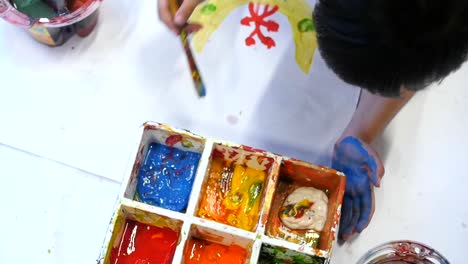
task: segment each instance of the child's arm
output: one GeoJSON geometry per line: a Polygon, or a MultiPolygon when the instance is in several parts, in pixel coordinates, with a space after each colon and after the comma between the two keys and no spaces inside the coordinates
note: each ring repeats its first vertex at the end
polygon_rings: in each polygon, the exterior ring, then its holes
{"type": "Polygon", "coordinates": [[[343,133],[342,138],[349,136],[353,136],[358,138],[368,144],[371,144],[393,118],[413,96],[415,92],[410,92],[405,89],[400,98],[388,98],[373,94],[363,89],[359,101],[357,108],[350,123],[343,133]]]}
{"type": "Polygon", "coordinates": [[[345,196],[343,201],[341,221],[339,233],[340,239],[345,240],[357,232],[360,233],[367,227],[372,217],[374,210],[374,186],[380,186],[380,180],[384,173],[384,169],[381,161],[375,150],[369,145],[383,130],[393,118],[411,98],[414,93],[404,92],[400,98],[386,98],[372,94],[363,90],[356,110],[351,121],[341,137],[337,142],[335,146],[332,167],[345,173],[347,179],[345,196]]]}

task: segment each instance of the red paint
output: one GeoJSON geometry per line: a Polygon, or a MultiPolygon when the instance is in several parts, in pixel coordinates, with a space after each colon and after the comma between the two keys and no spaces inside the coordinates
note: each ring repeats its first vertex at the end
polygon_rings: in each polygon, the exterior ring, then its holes
{"type": "Polygon", "coordinates": [[[168,264],[172,263],[173,256],[177,245],[178,237],[178,233],[168,228],[161,228],[147,225],[133,221],[127,221],[125,224],[123,236],[118,246],[112,248],[110,260],[110,264],[168,264]]]}
{"type": "Polygon", "coordinates": [[[234,150],[230,150],[229,152],[228,150],[229,155],[228,158],[231,159],[235,158],[238,154],[238,152],[234,150]]]}
{"type": "Polygon", "coordinates": [[[237,245],[233,245],[227,246],[215,243],[211,243],[203,240],[191,239],[188,243],[186,247],[184,252],[184,256],[185,264],[216,264],[220,263],[225,264],[244,264],[247,257],[247,250],[237,245]]]}
{"type": "Polygon", "coordinates": [[[212,157],[215,158],[224,158],[225,149],[222,150],[222,151],[215,149],[214,149],[212,153],[212,157]]]}
{"type": "Polygon", "coordinates": [[[166,139],[165,144],[168,146],[172,147],[179,142],[180,142],[184,139],[183,138],[181,135],[173,135],[171,136],[170,136],[166,139]]]}
{"type": "Polygon", "coordinates": [[[268,32],[278,32],[279,28],[279,24],[272,20],[264,20],[268,17],[272,15],[278,11],[278,6],[275,6],[271,9],[269,9],[269,5],[265,5],[262,13],[259,12],[260,4],[255,4],[250,1],[249,8],[250,16],[245,17],[241,20],[241,24],[245,26],[251,26],[251,22],[255,23],[254,24],[255,28],[251,34],[246,38],[245,42],[247,46],[251,46],[256,44],[254,37],[256,35],[261,42],[269,49],[276,46],[275,41],[271,37],[265,36],[261,30],[261,27],[265,27],[268,32]]]}
{"type": "Polygon", "coordinates": [[[264,150],[254,148],[249,146],[243,145],[242,144],[241,148],[247,151],[249,151],[263,154],[266,153],[264,150]]]}
{"type": "Polygon", "coordinates": [[[77,10],[83,6],[88,0],[71,0],[73,1],[68,1],[68,6],[69,10],[73,12],[77,10]]]}

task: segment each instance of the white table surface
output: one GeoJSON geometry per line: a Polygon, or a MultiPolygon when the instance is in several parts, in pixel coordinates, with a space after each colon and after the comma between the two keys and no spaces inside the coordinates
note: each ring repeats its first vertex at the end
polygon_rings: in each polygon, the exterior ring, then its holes
{"type": "MultiPolygon", "coordinates": [[[[191,80],[180,44],[156,19],[155,4],[151,1],[114,1],[104,2],[99,26],[89,38],[83,39],[74,38],[62,47],[53,49],[37,44],[25,33],[1,21],[0,28],[0,174],[3,183],[0,197],[4,205],[0,224],[3,229],[0,238],[0,263],[92,263],[97,258],[128,159],[122,152],[128,153],[135,142],[135,133],[143,121],[152,120],[195,130],[201,134],[254,145],[256,141],[244,142],[241,132],[247,129],[240,110],[250,111],[229,106],[225,109],[210,109],[197,100],[193,93],[176,91],[182,87],[191,87],[191,80]],[[169,67],[162,61],[147,58],[148,54],[158,57],[162,51],[165,56],[172,56],[177,63],[169,67]],[[194,117],[179,114],[175,109],[189,106],[194,117]],[[151,101],[159,102],[162,95],[171,108],[151,105],[151,101]],[[220,126],[208,121],[216,118],[225,120],[226,125],[220,126]],[[112,166],[101,167],[102,160],[111,161],[112,166]],[[115,140],[115,133],[123,140],[115,140]],[[86,149],[93,149],[93,153],[87,153],[86,149]]],[[[388,127],[376,145],[383,158],[386,172],[381,189],[376,190],[376,210],[372,223],[362,234],[344,245],[335,247],[332,263],[353,263],[369,249],[386,241],[400,239],[416,240],[430,245],[442,252],[452,263],[463,263],[463,251],[468,243],[468,196],[465,191],[468,184],[468,178],[463,166],[468,164],[468,116],[468,65],[462,68],[439,85],[418,94],[388,127]]],[[[291,146],[295,152],[308,151],[291,146]]],[[[288,149],[289,143],[286,139],[282,144],[288,149]]]]}

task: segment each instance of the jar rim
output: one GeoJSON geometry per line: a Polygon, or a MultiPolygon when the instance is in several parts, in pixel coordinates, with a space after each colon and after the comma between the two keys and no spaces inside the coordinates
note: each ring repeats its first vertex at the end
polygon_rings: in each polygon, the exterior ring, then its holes
{"type": "Polygon", "coordinates": [[[358,264],[362,264],[385,263],[384,261],[389,260],[395,258],[402,260],[408,260],[429,261],[426,263],[443,264],[449,264],[449,261],[442,256],[439,252],[432,248],[422,243],[408,240],[398,240],[385,243],[375,247],[368,251],[364,256],[359,259],[358,264]]]}

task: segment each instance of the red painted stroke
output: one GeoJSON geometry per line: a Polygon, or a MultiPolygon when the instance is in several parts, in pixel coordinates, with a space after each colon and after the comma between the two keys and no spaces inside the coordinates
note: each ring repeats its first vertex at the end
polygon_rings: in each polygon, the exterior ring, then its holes
{"type": "Polygon", "coordinates": [[[272,20],[266,20],[266,18],[272,15],[278,11],[279,7],[275,5],[271,10],[269,5],[265,5],[263,9],[263,13],[260,14],[259,10],[260,8],[260,4],[255,4],[251,2],[249,4],[249,10],[250,16],[245,17],[241,20],[241,24],[245,26],[251,26],[253,21],[255,28],[251,34],[246,38],[245,42],[247,46],[251,46],[257,44],[253,36],[257,36],[261,43],[265,45],[269,49],[276,46],[276,42],[271,37],[264,35],[262,31],[262,27],[266,28],[268,32],[278,32],[279,28],[279,24],[272,20]]]}

